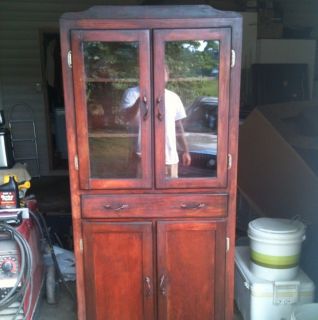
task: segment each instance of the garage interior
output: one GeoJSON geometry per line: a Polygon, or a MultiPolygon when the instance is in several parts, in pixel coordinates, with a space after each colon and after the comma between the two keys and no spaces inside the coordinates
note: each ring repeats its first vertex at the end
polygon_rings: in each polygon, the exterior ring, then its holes
{"type": "MultiPolygon", "coordinates": [[[[318,287],[318,255],[316,251],[318,219],[318,72],[317,46],[318,34],[318,4],[313,0],[300,1],[292,0],[256,0],[164,1],[149,0],[143,1],[103,1],[83,0],[79,1],[45,0],[13,1],[6,0],[0,2],[0,37],[2,44],[0,50],[0,106],[8,126],[10,119],[30,117],[36,129],[36,133],[25,126],[21,133],[29,135],[28,144],[20,145],[12,141],[17,161],[25,163],[28,171],[32,177],[29,194],[33,194],[50,230],[55,245],[73,251],[72,225],[68,169],[67,149],[65,133],[65,118],[61,74],[58,20],[63,12],[82,11],[94,5],[177,4],[208,4],[217,9],[242,12],[243,20],[243,40],[241,86],[237,213],[236,232],[238,245],[246,245],[248,222],[260,217],[283,218],[301,220],[306,226],[306,239],[303,243],[300,266],[318,287]]],[[[59,285],[57,305],[48,305],[44,299],[38,315],[39,319],[75,319],[75,305],[61,284],[59,285]],[[62,316],[54,316],[59,311],[62,316]]],[[[74,282],[70,282],[71,290],[75,290],[74,282]]],[[[236,319],[243,319],[237,310],[236,319]]]]}

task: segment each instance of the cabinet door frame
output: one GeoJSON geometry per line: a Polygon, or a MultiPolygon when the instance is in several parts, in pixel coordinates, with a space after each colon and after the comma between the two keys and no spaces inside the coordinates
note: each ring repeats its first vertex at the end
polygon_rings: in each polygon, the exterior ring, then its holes
{"type": "MultiPolygon", "coordinates": [[[[177,220],[175,221],[157,221],[157,263],[158,303],[158,320],[166,320],[172,318],[168,316],[169,284],[173,285],[173,274],[169,274],[169,257],[167,257],[167,238],[170,233],[175,232],[198,231],[214,233],[214,266],[214,275],[213,279],[214,293],[214,301],[211,301],[213,313],[215,319],[223,319],[225,312],[225,279],[226,245],[225,235],[226,233],[226,222],[223,220],[219,221],[211,220],[206,220],[184,221],[177,220]],[[167,291],[163,294],[162,290],[167,291]]],[[[192,290],[191,283],[189,283],[189,290],[192,290]]]]}
{"type": "Polygon", "coordinates": [[[150,70],[150,30],[71,30],[72,65],[74,82],[74,94],[75,114],[77,126],[76,128],[78,151],[78,165],[79,183],[81,189],[120,189],[143,188],[151,188],[153,181],[151,168],[152,164],[151,125],[152,112],[151,101],[150,70]],[[118,42],[130,42],[134,41],[139,43],[139,64],[140,76],[139,80],[140,90],[143,99],[147,105],[148,113],[147,117],[141,117],[141,150],[142,154],[141,161],[142,178],[125,179],[92,178],[90,174],[90,165],[88,135],[88,128],[86,98],[85,67],[84,63],[83,44],[84,41],[118,42]]]}
{"type": "MultiPolygon", "coordinates": [[[[84,262],[85,281],[86,309],[91,319],[97,319],[96,306],[101,305],[101,301],[97,301],[99,297],[95,297],[96,291],[96,286],[103,286],[103,283],[96,281],[94,269],[95,265],[94,254],[92,250],[94,246],[94,234],[108,233],[112,233],[120,235],[127,233],[127,234],[131,233],[140,234],[142,246],[142,258],[141,265],[143,273],[140,286],[143,290],[134,294],[140,295],[140,300],[142,300],[143,308],[143,320],[154,320],[154,295],[155,297],[154,286],[153,249],[153,226],[152,222],[104,222],[82,222],[83,232],[84,262]]],[[[107,248],[107,243],[103,243],[104,248],[107,248]]],[[[105,277],[107,273],[107,268],[105,268],[105,277]]],[[[129,243],[127,243],[127,247],[129,248],[129,243]]],[[[120,284],[125,286],[125,283],[120,284]]]]}
{"type": "Polygon", "coordinates": [[[154,101],[155,137],[157,142],[155,148],[156,188],[188,188],[227,187],[228,167],[229,112],[230,102],[230,75],[231,69],[230,65],[231,55],[231,28],[199,28],[197,29],[168,29],[154,30],[154,71],[154,101]],[[165,139],[164,122],[158,118],[158,112],[162,113],[164,102],[164,95],[165,83],[164,79],[165,41],[181,41],[183,40],[216,40],[220,41],[219,87],[218,126],[217,165],[217,172],[216,177],[208,177],[167,179],[165,175],[165,148],[164,143],[165,139]]]}

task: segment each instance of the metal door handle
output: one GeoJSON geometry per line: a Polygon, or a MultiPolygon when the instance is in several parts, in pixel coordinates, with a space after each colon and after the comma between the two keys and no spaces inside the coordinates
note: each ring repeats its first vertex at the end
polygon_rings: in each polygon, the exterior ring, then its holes
{"type": "Polygon", "coordinates": [[[204,203],[194,203],[190,204],[192,203],[186,204],[187,203],[183,203],[179,206],[183,209],[198,209],[206,207],[206,204],[204,203]]]}
{"type": "Polygon", "coordinates": [[[157,113],[157,117],[159,121],[162,121],[163,117],[163,112],[161,108],[161,106],[162,96],[158,96],[156,101],[157,105],[158,112],[157,113]]]}
{"type": "Polygon", "coordinates": [[[110,204],[106,204],[105,206],[104,204],[104,208],[108,210],[120,211],[121,210],[129,208],[130,207],[126,204],[119,204],[118,206],[114,207],[114,206],[110,204]]]}
{"type": "Polygon", "coordinates": [[[166,284],[167,278],[165,274],[161,274],[163,275],[160,277],[159,285],[160,291],[163,296],[166,296],[167,292],[166,284]]]}
{"type": "Polygon", "coordinates": [[[150,276],[149,278],[148,276],[144,278],[145,292],[146,297],[149,297],[151,294],[151,283],[150,276]]]}
{"type": "Polygon", "coordinates": [[[149,108],[147,102],[147,97],[144,95],[142,100],[144,105],[145,111],[143,116],[143,120],[146,121],[148,119],[149,115],[149,108]]]}

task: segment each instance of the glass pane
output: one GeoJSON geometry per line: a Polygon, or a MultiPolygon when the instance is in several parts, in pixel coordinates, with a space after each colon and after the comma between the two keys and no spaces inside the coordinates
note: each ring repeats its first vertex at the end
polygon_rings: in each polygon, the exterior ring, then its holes
{"type": "Polygon", "coordinates": [[[217,166],[217,133],[218,111],[218,96],[219,86],[218,82],[219,66],[219,41],[209,40],[197,40],[195,41],[180,41],[166,42],[165,49],[165,76],[166,80],[165,101],[166,106],[165,110],[166,150],[166,174],[168,178],[187,177],[215,177],[217,166]]]}
{"type": "Polygon", "coordinates": [[[139,110],[139,47],[138,42],[84,42],[84,58],[86,78],[86,94],[88,129],[89,145],[90,174],[92,178],[126,179],[138,177],[140,169],[139,130],[139,119],[138,112],[132,113],[127,111],[130,107],[137,106],[134,110],[139,110]]]}

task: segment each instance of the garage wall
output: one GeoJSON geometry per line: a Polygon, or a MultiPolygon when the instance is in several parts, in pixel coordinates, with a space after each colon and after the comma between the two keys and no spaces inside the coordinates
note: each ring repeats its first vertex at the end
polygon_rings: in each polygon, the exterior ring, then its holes
{"type": "Polygon", "coordinates": [[[318,33],[318,22],[317,18],[318,6],[318,2],[315,0],[301,0],[303,1],[295,0],[279,0],[284,10],[284,21],[287,25],[294,26],[314,26],[318,33]]]}
{"type": "MultiPolygon", "coordinates": [[[[301,0],[303,1],[295,0],[279,0],[283,8],[284,12],[284,25],[295,27],[311,27],[313,28],[310,35],[311,38],[317,40],[316,43],[317,43],[316,52],[318,52],[318,21],[317,17],[318,9],[318,1],[314,0],[301,0]]],[[[317,99],[318,95],[318,56],[316,53],[315,66],[315,87],[314,94],[317,99]]]]}
{"type": "Polygon", "coordinates": [[[47,135],[43,94],[41,89],[42,85],[42,79],[40,55],[40,42],[39,37],[41,29],[54,29],[58,30],[58,22],[59,18],[63,12],[72,11],[81,11],[93,5],[110,4],[136,4],[139,0],[115,0],[111,1],[95,0],[13,0],[0,0],[0,7],[0,109],[4,109],[6,119],[8,119],[11,107],[18,103],[25,103],[31,106],[37,130],[41,175],[45,175],[54,174],[49,169],[47,135]]]}

